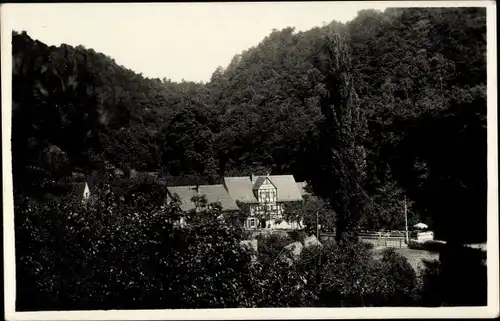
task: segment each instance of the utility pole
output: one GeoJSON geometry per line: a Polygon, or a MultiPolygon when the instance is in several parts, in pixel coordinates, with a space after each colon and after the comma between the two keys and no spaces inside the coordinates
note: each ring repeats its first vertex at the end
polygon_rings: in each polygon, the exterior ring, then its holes
{"type": "Polygon", "coordinates": [[[316,219],[317,223],[316,221],[317,225],[316,223],[317,227],[317,237],[318,241],[320,240],[319,229],[319,211],[316,211],[316,219]]]}
{"type": "MultiPolygon", "coordinates": [[[[318,252],[318,260],[317,258],[318,268],[316,269],[317,273],[316,276],[318,284],[320,283],[320,276],[321,258],[321,254],[322,253],[318,252]]],[[[319,228],[319,212],[317,209],[316,214],[317,238],[318,243],[320,241],[319,228]]]]}
{"type": "Polygon", "coordinates": [[[406,240],[407,245],[409,241],[408,229],[408,226],[407,211],[406,196],[404,196],[404,207],[405,223],[406,240]]]}

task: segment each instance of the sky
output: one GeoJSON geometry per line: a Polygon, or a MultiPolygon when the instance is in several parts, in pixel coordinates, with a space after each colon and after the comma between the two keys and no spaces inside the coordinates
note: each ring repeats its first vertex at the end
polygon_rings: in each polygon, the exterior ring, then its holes
{"type": "Polygon", "coordinates": [[[112,57],[119,64],[151,78],[166,78],[175,81],[209,81],[214,70],[219,66],[226,67],[234,56],[251,47],[256,45],[274,29],[282,29],[288,27],[295,27],[297,31],[304,31],[334,20],[342,22],[352,20],[360,9],[374,9],[383,10],[391,4],[372,2],[333,2],[324,2],[214,3],[167,3],[145,4],[118,3],[114,4],[7,4],[2,9],[2,19],[10,28],[19,32],[25,30],[29,36],[50,45],[58,46],[63,43],[74,46],[81,45],[112,57]]]}

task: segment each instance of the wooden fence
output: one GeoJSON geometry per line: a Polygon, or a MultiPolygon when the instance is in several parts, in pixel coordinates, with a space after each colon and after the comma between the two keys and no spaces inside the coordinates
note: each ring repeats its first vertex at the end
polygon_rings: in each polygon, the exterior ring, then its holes
{"type": "Polygon", "coordinates": [[[405,237],[391,237],[393,236],[385,237],[370,237],[360,236],[360,239],[364,242],[370,243],[374,245],[374,247],[382,247],[399,248],[403,248],[407,247],[406,240],[405,242],[405,237]]]}
{"type": "MultiPolygon", "coordinates": [[[[361,241],[373,244],[375,248],[379,247],[402,248],[406,248],[407,244],[405,238],[405,231],[392,231],[390,232],[365,232],[360,234],[359,237],[361,241]]],[[[251,239],[255,237],[260,234],[264,234],[278,233],[284,236],[291,230],[264,229],[258,229],[256,230],[247,230],[246,233],[248,233],[248,239],[251,239]]],[[[324,232],[320,234],[320,240],[331,240],[335,238],[335,232],[324,232]]]]}
{"type": "MultiPolygon", "coordinates": [[[[407,246],[404,233],[394,232],[391,233],[365,233],[358,235],[361,241],[373,244],[375,248],[376,247],[406,248],[407,246]]],[[[320,239],[322,240],[335,239],[335,233],[320,233],[320,239]]]]}

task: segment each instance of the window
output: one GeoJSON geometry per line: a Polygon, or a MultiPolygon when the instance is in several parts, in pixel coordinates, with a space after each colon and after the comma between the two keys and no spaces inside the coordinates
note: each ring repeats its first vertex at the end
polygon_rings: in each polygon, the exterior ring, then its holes
{"type": "Polygon", "coordinates": [[[251,228],[256,228],[257,226],[257,219],[255,218],[249,218],[247,222],[248,223],[248,227],[251,228]]]}
{"type": "Polygon", "coordinates": [[[274,190],[270,190],[270,201],[274,203],[276,202],[276,190],[272,189],[274,190]]]}
{"type": "Polygon", "coordinates": [[[275,203],[276,201],[276,190],[274,189],[266,189],[264,190],[260,190],[259,193],[259,202],[264,203],[275,203]]]}
{"type": "Polygon", "coordinates": [[[260,190],[259,193],[259,200],[262,204],[263,203],[267,202],[266,197],[266,190],[260,190]]]}

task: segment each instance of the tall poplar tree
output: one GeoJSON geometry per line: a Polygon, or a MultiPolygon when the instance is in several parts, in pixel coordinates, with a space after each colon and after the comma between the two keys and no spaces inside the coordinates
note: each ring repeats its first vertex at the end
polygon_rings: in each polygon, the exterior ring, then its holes
{"type": "Polygon", "coordinates": [[[351,240],[356,240],[356,232],[360,218],[365,210],[368,200],[364,187],[366,178],[366,155],[363,145],[364,138],[366,131],[366,123],[364,115],[360,108],[354,85],[354,81],[351,71],[351,59],[346,37],[338,32],[331,36],[325,37],[324,50],[324,55],[318,59],[319,66],[323,71],[324,77],[320,87],[320,102],[323,119],[320,125],[319,140],[312,161],[314,173],[310,182],[315,193],[327,200],[336,214],[336,241],[351,240]]]}

